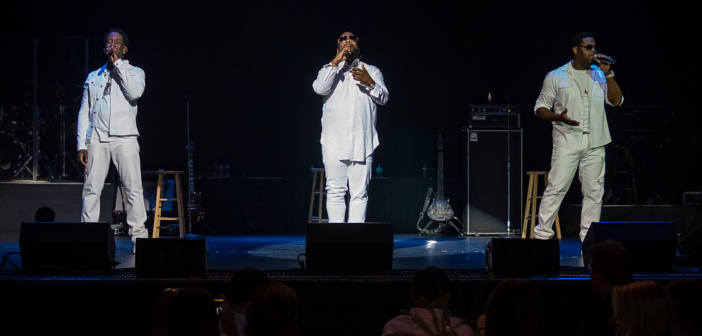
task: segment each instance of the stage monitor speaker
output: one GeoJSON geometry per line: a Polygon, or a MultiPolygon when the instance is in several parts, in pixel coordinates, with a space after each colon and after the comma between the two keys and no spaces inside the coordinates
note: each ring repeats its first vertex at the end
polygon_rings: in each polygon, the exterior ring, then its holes
{"type": "Polygon", "coordinates": [[[382,272],[392,269],[393,249],[393,232],[391,223],[352,223],[324,224],[312,223],[307,225],[305,257],[308,269],[313,270],[346,271],[361,271],[382,272]]]}
{"type": "Polygon", "coordinates": [[[485,247],[486,253],[486,268],[489,273],[499,276],[544,275],[558,275],[560,272],[560,262],[559,239],[553,239],[546,240],[530,239],[503,238],[492,238],[485,247]]]}
{"type": "Polygon", "coordinates": [[[173,278],[204,277],[207,272],[207,247],[205,238],[138,238],[136,244],[136,260],[135,264],[137,277],[150,278],[173,278]]]}
{"type": "Polygon", "coordinates": [[[588,266],[590,262],[590,251],[595,244],[608,240],[613,240],[621,243],[629,250],[633,271],[662,271],[672,269],[675,263],[675,258],[678,242],[676,228],[673,222],[593,222],[590,227],[582,245],[583,265],[588,266]]]}
{"type": "Polygon", "coordinates": [[[22,222],[20,232],[20,249],[23,268],[31,270],[58,270],[63,269],[81,271],[88,271],[109,270],[115,266],[115,242],[110,223],[106,222],[50,222],[28,223],[22,222]]]}
{"type": "Polygon", "coordinates": [[[465,217],[468,234],[507,234],[508,195],[509,199],[510,228],[512,232],[519,230],[523,213],[522,190],[522,130],[468,130],[467,191],[467,213],[465,217]],[[508,193],[508,166],[507,162],[508,134],[510,145],[509,158],[510,162],[509,185],[510,189],[508,193]]]}

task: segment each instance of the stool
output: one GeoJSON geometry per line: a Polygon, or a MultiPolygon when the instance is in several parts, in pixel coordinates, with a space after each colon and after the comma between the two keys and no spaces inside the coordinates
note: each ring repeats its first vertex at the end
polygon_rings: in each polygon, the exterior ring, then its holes
{"type": "Polygon", "coordinates": [[[325,168],[312,168],[313,174],[314,172],[313,178],[312,189],[310,201],[310,206],[309,210],[308,223],[319,223],[328,222],[328,219],[322,219],[323,210],[324,202],[323,204],[324,195],[326,195],[324,180],[325,181],[325,168]],[[314,210],[315,196],[318,195],[318,208],[316,212],[318,216],[312,216],[315,212],[314,210]]]}
{"type": "Polygon", "coordinates": [[[184,238],[185,232],[185,227],[182,192],[180,175],[184,173],[183,171],[169,171],[160,170],[156,171],[158,175],[157,189],[156,193],[155,210],[153,231],[152,238],[159,238],[160,228],[161,221],[178,221],[180,238],[184,238]],[[164,178],[166,174],[175,176],[176,198],[162,198],[164,178]],[[161,212],[162,202],[173,201],[177,202],[177,207],[178,217],[162,217],[161,212]]]}
{"type": "MultiPolygon", "coordinates": [[[[534,238],[534,229],[537,221],[538,221],[536,212],[537,206],[537,200],[543,197],[538,195],[538,188],[539,176],[544,176],[544,187],[548,186],[548,171],[530,171],[526,173],[529,177],[529,182],[528,186],[522,233],[522,238],[526,238],[527,229],[529,228],[529,221],[531,221],[530,229],[531,229],[529,238],[534,238]]],[[[556,214],[555,225],[557,238],[561,240],[561,232],[558,214],[556,214]]]]}

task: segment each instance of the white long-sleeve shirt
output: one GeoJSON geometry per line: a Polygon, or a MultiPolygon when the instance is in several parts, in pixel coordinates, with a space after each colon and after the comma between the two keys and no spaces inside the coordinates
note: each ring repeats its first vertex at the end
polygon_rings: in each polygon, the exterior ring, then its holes
{"type": "Polygon", "coordinates": [[[377,116],[377,105],[385,105],[388,100],[389,92],[385,86],[382,74],[378,68],[355,59],[350,66],[346,61],[334,66],[330,63],[323,66],[313,84],[313,88],[316,93],[323,96],[322,134],[320,142],[340,160],[345,160],[365,162],[366,157],[370,156],[379,144],[376,128],[377,116]],[[352,74],[349,70],[353,67],[362,68],[363,65],[375,83],[373,90],[358,81],[354,80],[352,74]]]}
{"type": "Polygon", "coordinates": [[[559,114],[566,109],[569,118],[579,122],[579,126],[572,126],[559,122],[552,122],[553,128],[552,134],[554,145],[566,148],[577,149],[582,140],[583,127],[587,127],[586,131],[590,132],[590,149],[603,146],[611,142],[611,138],[606,117],[604,103],[614,106],[607,98],[607,85],[605,75],[597,66],[593,65],[588,72],[591,79],[588,83],[588,95],[584,98],[575,80],[575,70],[569,61],[568,63],[548,73],[544,81],[542,89],[535,106],[534,111],[542,106],[559,114]]]}
{"type": "MultiPolygon", "coordinates": [[[[109,122],[107,126],[109,137],[139,136],[136,124],[137,102],[145,90],[145,78],[144,71],[137,67],[130,65],[128,61],[120,59],[114,62],[114,67],[111,75],[112,79],[111,90],[109,97],[109,122]]],[[[108,79],[107,64],[99,69],[94,71],[89,74],[84,85],[83,96],[77,122],[77,150],[87,149],[87,145],[91,140],[97,126],[98,108],[101,104],[108,79]]]]}

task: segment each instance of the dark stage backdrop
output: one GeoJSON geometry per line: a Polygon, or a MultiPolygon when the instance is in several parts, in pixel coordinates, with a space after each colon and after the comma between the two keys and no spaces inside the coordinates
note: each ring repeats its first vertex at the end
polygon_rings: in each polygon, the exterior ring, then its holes
{"type": "MultiPolygon", "coordinates": [[[[485,103],[489,91],[495,103],[521,104],[524,133],[524,170],[547,170],[550,165],[550,124],[537,119],[531,112],[546,73],[571,59],[569,43],[574,34],[587,30],[595,34],[599,50],[620,61],[614,68],[626,99],[625,104],[697,107],[694,56],[689,49],[697,44],[690,7],[661,5],[607,3],[601,6],[563,1],[546,4],[475,1],[424,3],[364,1],[337,2],[231,1],[226,2],[188,1],[161,4],[129,1],[120,3],[80,2],[31,2],[25,5],[5,5],[0,16],[0,64],[0,106],[16,105],[23,93],[31,92],[31,41],[25,37],[35,37],[39,40],[40,107],[47,110],[56,104],[54,84],[65,86],[64,100],[77,105],[84,73],[84,52],[81,43],[64,37],[91,36],[90,71],[104,63],[99,54],[100,39],[110,26],[124,29],[131,39],[127,58],[146,72],[146,90],[139,102],[139,123],[143,169],[186,169],[185,95],[190,99],[191,135],[197,147],[195,169],[202,175],[215,163],[229,163],[233,175],[280,177],[307,177],[311,165],[322,166],[319,140],[322,100],[310,87],[319,69],[334,57],[336,38],[347,29],[359,36],[363,60],[380,68],[390,93],[389,105],[380,107],[377,126],[381,141],[373,162],[382,164],[385,177],[419,177],[424,163],[431,169],[436,166],[435,131],[444,127],[446,177],[465,178],[465,134],[461,132],[468,104],[485,103]]],[[[682,155],[676,172],[678,189],[694,189],[702,184],[693,164],[682,155]]],[[[680,126],[699,124],[700,114],[694,114],[680,126]]],[[[681,150],[684,154],[699,155],[699,144],[681,150]]],[[[73,155],[75,148],[71,139],[68,146],[73,155]]],[[[47,135],[46,145],[56,141],[47,135]]]]}

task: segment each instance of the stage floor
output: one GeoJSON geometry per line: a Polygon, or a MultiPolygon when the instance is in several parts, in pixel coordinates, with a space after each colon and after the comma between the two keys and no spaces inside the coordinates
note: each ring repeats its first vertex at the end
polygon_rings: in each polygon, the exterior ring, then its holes
{"type": "MultiPolygon", "coordinates": [[[[232,270],[245,267],[254,267],[265,270],[294,270],[300,268],[296,257],[305,251],[305,235],[277,236],[251,236],[209,235],[205,237],[209,251],[208,266],[209,270],[232,270]]],[[[395,234],[394,239],[393,270],[417,270],[432,265],[444,269],[460,270],[485,268],[485,246],[493,236],[470,236],[466,237],[446,236],[419,236],[415,234],[395,234]]],[[[570,267],[582,267],[581,244],[576,234],[562,238],[560,245],[561,266],[570,267]]],[[[135,258],[130,237],[126,236],[117,236],[116,261],[120,262],[117,269],[126,269],[135,267],[135,258]]],[[[0,238],[0,255],[10,252],[19,251],[19,235],[7,235],[0,238]]],[[[11,260],[21,267],[21,261],[19,256],[13,254],[11,260]]]]}

